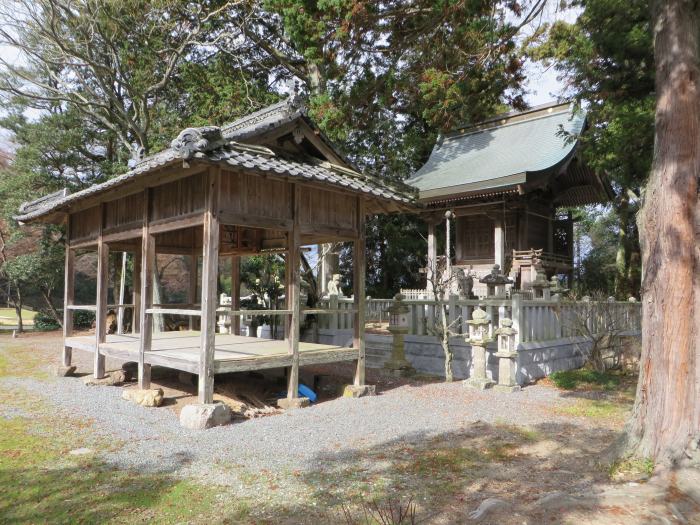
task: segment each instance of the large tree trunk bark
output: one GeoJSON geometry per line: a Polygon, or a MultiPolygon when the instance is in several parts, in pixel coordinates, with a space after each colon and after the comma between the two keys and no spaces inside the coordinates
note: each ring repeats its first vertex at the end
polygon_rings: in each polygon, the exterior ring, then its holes
{"type": "Polygon", "coordinates": [[[653,14],[655,38],[656,82],[657,98],[654,159],[640,220],[642,255],[643,330],[640,374],[634,411],[628,430],[629,444],[637,455],[655,458],[657,465],[669,465],[680,459],[691,438],[700,432],[700,235],[698,189],[700,170],[700,81],[698,42],[700,31],[700,8],[696,0],[655,0],[653,14]]]}

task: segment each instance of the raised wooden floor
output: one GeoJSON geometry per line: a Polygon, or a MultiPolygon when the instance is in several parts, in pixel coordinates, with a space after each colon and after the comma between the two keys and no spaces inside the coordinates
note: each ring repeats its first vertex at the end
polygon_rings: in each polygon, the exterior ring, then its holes
{"type": "MultiPolygon", "coordinates": [[[[221,373],[291,366],[292,358],[288,353],[288,345],[286,341],[264,339],[224,334],[216,334],[215,342],[214,373],[221,373]]],[[[194,373],[198,373],[200,350],[200,333],[192,331],[153,333],[152,350],[145,354],[145,363],[194,373]]],[[[315,364],[354,360],[358,357],[357,349],[329,345],[299,342],[299,356],[300,366],[315,364]]],[[[100,345],[100,352],[106,356],[129,361],[138,361],[139,335],[126,335],[107,335],[107,341],[100,345]]],[[[65,346],[77,349],[94,352],[95,346],[95,335],[69,337],[65,339],[65,346]]]]}

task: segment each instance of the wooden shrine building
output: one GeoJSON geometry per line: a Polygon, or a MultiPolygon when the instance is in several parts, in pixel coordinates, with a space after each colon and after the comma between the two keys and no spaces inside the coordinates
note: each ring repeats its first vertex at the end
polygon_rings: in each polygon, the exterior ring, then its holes
{"type": "Polygon", "coordinates": [[[516,287],[525,288],[535,278],[535,267],[542,267],[547,274],[571,274],[573,266],[573,224],[570,215],[560,213],[563,208],[609,201],[612,195],[611,189],[604,179],[590,169],[579,157],[577,136],[585,131],[585,115],[574,111],[569,103],[539,106],[527,111],[510,113],[439,137],[427,163],[406,181],[419,190],[419,202],[424,208],[421,213],[428,224],[428,273],[434,272],[438,256],[436,252],[435,225],[445,220],[445,211],[451,211],[454,217],[454,268],[471,269],[475,275],[484,276],[496,263],[515,280],[516,287]]]}
{"type": "Polygon", "coordinates": [[[94,353],[94,377],[105,375],[105,356],[138,362],[139,388],[149,388],[151,366],[157,365],[198,374],[199,403],[212,403],[214,378],[217,373],[278,367],[289,367],[288,398],[297,398],[299,365],[357,360],[355,386],[364,386],[365,218],[367,214],[400,211],[411,205],[408,194],[355,171],[324,137],[295,96],[222,127],[189,128],[181,132],[168,149],[143,159],[125,174],[73,194],[60,192],[21,206],[17,220],[23,223],[46,222],[66,225],[65,308],[63,366],[70,365],[73,348],[94,353]],[[300,246],[338,241],[354,242],[354,342],[352,348],[300,342],[300,318],[306,313],[322,314],[334,312],[300,309],[300,246]],[[286,253],[286,309],[254,313],[285,316],[285,341],[242,337],[235,328],[231,334],[215,334],[217,309],[221,313],[217,290],[220,257],[232,258],[233,305],[227,307],[233,319],[247,313],[239,307],[239,257],[266,252],[286,253]],[[188,304],[153,304],[153,278],[156,254],[181,254],[190,258],[190,295],[188,304]],[[134,302],[126,305],[107,305],[109,250],[134,254],[134,302]],[[77,250],[97,251],[96,305],[77,305],[74,300],[74,263],[77,250]],[[201,318],[201,330],[153,333],[153,315],[174,315],[201,318]],[[123,335],[106,334],[107,308],[134,307],[134,333],[123,335]],[[74,335],[73,315],[76,310],[96,311],[95,335],[74,335]],[[201,256],[201,274],[197,270],[201,256]]]}

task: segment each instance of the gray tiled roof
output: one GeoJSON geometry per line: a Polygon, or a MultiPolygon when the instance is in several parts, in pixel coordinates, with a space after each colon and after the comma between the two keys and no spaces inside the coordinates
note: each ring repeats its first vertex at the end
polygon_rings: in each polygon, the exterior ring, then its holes
{"type": "Polygon", "coordinates": [[[522,113],[514,113],[481,125],[451,134],[439,140],[426,164],[406,181],[419,190],[421,199],[474,191],[486,191],[504,188],[526,182],[527,174],[552,168],[565,160],[575,148],[575,142],[566,139],[559,131],[575,135],[582,131],[586,115],[573,112],[570,104],[557,104],[538,108],[522,113]]]}
{"type": "MultiPolygon", "coordinates": [[[[293,179],[306,180],[341,187],[381,199],[408,205],[412,200],[410,188],[402,189],[393,188],[383,182],[348,169],[315,159],[308,159],[303,162],[281,157],[266,148],[226,141],[210,149],[205,141],[203,146],[200,135],[199,149],[190,150],[188,155],[173,147],[150,157],[125,174],[73,194],[23,204],[15,220],[25,222],[37,219],[54,212],[64,210],[76,202],[99,194],[139,177],[147,176],[150,172],[164,166],[181,162],[185,158],[234,167],[240,170],[262,173],[272,173],[293,179]]],[[[182,132],[179,138],[188,133],[188,138],[204,128],[191,128],[182,132]]],[[[205,128],[209,133],[222,133],[217,128],[205,128]]]]}

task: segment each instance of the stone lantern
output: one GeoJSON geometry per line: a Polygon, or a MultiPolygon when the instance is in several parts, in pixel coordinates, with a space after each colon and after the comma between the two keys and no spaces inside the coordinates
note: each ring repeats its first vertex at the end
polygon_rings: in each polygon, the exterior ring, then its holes
{"type": "Polygon", "coordinates": [[[566,293],[570,290],[562,286],[557,276],[553,275],[550,280],[549,294],[562,295],[566,293]]]}
{"type": "Polygon", "coordinates": [[[530,284],[534,292],[534,298],[549,299],[550,293],[550,287],[551,283],[547,280],[545,272],[540,268],[537,270],[536,279],[530,284]]]}
{"type": "Polygon", "coordinates": [[[392,354],[390,360],[385,363],[384,367],[395,375],[404,376],[413,374],[415,370],[405,356],[404,336],[409,332],[409,308],[403,301],[403,296],[399,293],[394,297],[394,301],[392,305],[387,311],[389,315],[389,325],[388,330],[393,335],[392,348],[392,354]]]}
{"type": "Polygon", "coordinates": [[[500,327],[494,333],[498,339],[497,351],[494,355],[499,358],[499,372],[498,383],[494,388],[501,391],[512,392],[520,390],[520,386],[516,383],[517,360],[518,353],[515,347],[515,334],[518,332],[512,327],[513,321],[507,318],[500,319],[500,327]]]}
{"type": "Polygon", "coordinates": [[[479,279],[479,282],[487,285],[487,297],[501,296],[505,296],[505,285],[509,284],[513,284],[513,281],[504,275],[501,270],[499,265],[495,263],[490,273],[479,279]]]}
{"type": "Polygon", "coordinates": [[[486,372],[487,358],[486,345],[492,340],[489,336],[488,329],[490,322],[485,311],[478,306],[472,313],[472,319],[467,321],[469,328],[469,337],[464,340],[471,345],[472,363],[472,372],[469,378],[464,381],[465,386],[483,390],[493,386],[494,382],[488,378],[486,372]]]}

